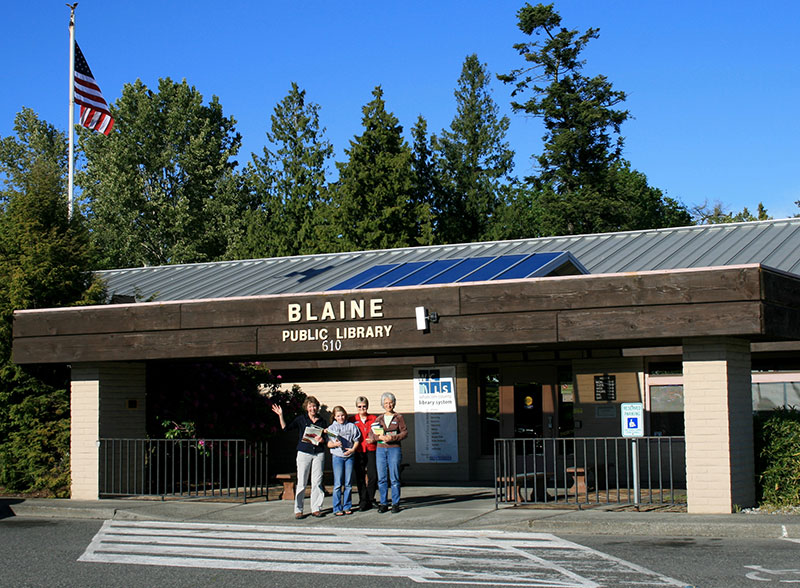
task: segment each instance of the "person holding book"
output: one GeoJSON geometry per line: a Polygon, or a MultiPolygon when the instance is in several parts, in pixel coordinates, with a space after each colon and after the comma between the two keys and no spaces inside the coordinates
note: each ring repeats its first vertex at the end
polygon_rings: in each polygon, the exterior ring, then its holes
{"type": "Polygon", "coordinates": [[[380,501],[378,508],[378,513],[386,513],[389,509],[387,502],[388,487],[389,479],[391,483],[391,511],[395,513],[400,512],[400,465],[402,460],[401,441],[407,437],[408,433],[404,417],[394,411],[396,403],[396,398],[392,393],[386,392],[381,397],[381,403],[385,412],[376,419],[370,430],[370,441],[377,443],[376,454],[376,463],[378,474],[378,486],[380,501]]]}
{"type": "Polygon", "coordinates": [[[352,515],[352,476],[354,461],[354,455],[360,443],[361,435],[359,429],[351,422],[347,422],[347,412],[341,405],[333,408],[333,421],[327,430],[328,440],[327,444],[331,451],[334,478],[333,489],[333,512],[335,516],[352,515]]]}
{"type": "Polygon", "coordinates": [[[320,402],[313,396],[308,396],[303,404],[304,414],[300,414],[287,426],[284,419],[282,407],[278,404],[273,404],[272,409],[278,416],[281,428],[285,430],[298,430],[297,458],[297,478],[294,511],[296,519],[303,519],[304,501],[306,490],[310,474],[311,492],[311,515],[315,517],[323,517],[321,510],[324,498],[323,477],[325,454],[325,446],[327,439],[324,420],[319,416],[320,402]]]}
{"type": "Polygon", "coordinates": [[[350,419],[360,431],[362,440],[354,455],[354,468],[359,498],[359,511],[366,511],[372,508],[377,488],[376,451],[376,444],[369,441],[369,432],[377,417],[368,413],[369,405],[368,398],[359,395],[356,399],[357,414],[353,415],[350,419]]]}

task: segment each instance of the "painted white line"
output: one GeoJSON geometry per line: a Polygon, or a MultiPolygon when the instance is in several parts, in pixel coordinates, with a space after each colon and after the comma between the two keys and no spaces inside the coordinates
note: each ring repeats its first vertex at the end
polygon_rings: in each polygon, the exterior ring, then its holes
{"type": "Polygon", "coordinates": [[[602,586],[685,586],[685,582],[679,582],[636,565],[548,534],[538,533],[508,533],[500,531],[444,531],[440,530],[305,528],[259,525],[133,521],[106,521],[78,560],[84,562],[307,573],[405,577],[419,583],[436,583],[533,588],[598,588],[602,586]],[[314,566],[308,566],[309,553],[313,553],[314,566]]]}

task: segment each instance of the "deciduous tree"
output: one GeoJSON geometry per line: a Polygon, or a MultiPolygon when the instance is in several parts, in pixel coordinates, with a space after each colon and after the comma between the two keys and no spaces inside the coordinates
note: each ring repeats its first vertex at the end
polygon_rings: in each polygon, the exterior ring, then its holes
{"type": "Polygon", "coordinates": [[[86,170],[79,180],[89,201],[91,227],[102,256],[102,267],[119,267],[196,262],[220,259],[224,256],[231,238],[230,220],[238,217],[243,208],[242,195],[236,191],[237,182],[231,180],[241,139],[234,126],[234,118],[223,116],[222,107],[216,97],[204,105],[202,95],[185,81],[178,83],[166,78],[160,80],[157,92],[152,91],[139,80],[125,86],[121,97],[111,108],[115,121],[114,131],[107,137],[96,133],[80,132],[80,144],[86,155],[86,170]]]}

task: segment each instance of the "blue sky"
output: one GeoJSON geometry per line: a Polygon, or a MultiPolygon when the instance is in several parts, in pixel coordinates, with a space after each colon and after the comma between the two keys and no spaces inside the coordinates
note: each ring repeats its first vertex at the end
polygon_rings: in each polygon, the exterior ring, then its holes
{"type": "MultiPolygon", "coordinates": [[[[226,114],[234,116],[244,140],[239,162],[262,150],[273,108],[295,80],[321,108],[321,121],[340,161],[353,136],[361,133],[361,110],[376,85],[383,85],[387,105],[408,132],[420,113],[427,119],[431,133],[449,126],[455,112],[453,93],[465,56],[475,52],[494,75],[523,65],[512,45],[527,38],[516,28],[516,13],[523,1],[439,0],[308,2],[113,1],[81,0],[76,13],[77,39],[109,103],[119,98],[124,84],[140,79],[153,89],[161,76],[187,80],[207,98],[217,94],[226,114]]],[[[634,117],[623,125],[626,158],[656,187],[689,206],[720,201],[728,210],[754,209],[761,200],[775,219],[800,213],[794,202],[800,199],[800,117],[797,110],[800,99],[800,2],[748,1],[567,0],[555,3],[567,28],[600,28],[600,37],[586,49],[586,74],[602,73],[629,96],[625,105],[634,117]]],[[[14,116],[25,105],[56,126],[66,130],[68,86],[68,10],[63,1],[33,0],[4,6],[4,33],[0,40],[6,60],[4,90],[0,96],[0,137],[12,134],[14,116]]],[[[510,88],[496,81],[492,85],[494,99],[512,121],[508,139],[516,154],[516,175],[531,173],[530,156],[540,151],[542,130],[537,120],[509,112],[510,88]]]]}

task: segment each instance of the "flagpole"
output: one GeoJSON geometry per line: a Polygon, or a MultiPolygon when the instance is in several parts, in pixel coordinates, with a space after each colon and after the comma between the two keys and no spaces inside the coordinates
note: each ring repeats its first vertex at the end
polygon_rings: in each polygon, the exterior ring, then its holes
{"type": "Polygon", "coordinates": [[[75,40],[75,36],[74,25],[76,3],[67,5],[71,10],[69,26],[70,39],[69,60],[69,113],[68,134],[69,138],[68,157],[68,218],[72,218],[73,211],[74,189],[74,113],[75,109],[74,86],[75,40]]]}

